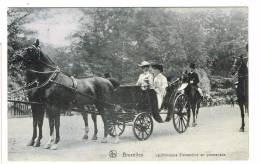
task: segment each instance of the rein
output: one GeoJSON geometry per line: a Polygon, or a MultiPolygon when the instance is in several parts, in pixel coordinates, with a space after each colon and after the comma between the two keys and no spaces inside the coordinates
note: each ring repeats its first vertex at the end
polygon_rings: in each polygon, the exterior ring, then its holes
{"type": "MultiPolygon", "coordinates": [[[[38,84],[38,80],[35,79],[35,80],[30,83],[29,83],[26,85],[20,88],[8,93],[8,94],[12,94],[17,93],[23,90],[28,87],[33,86],[31,85],[37,84],[38,87],[39,82],[38,84]]],[[[26,91],[27,91],[27,90],[26,89],[26,91]]]]}
{"type": "MultiPolygon", "coordinates": [[[[28,70],[26,70],[33,73],[42,74],[50,74],[55,72],[57,70],[53,71],[49,71],[43,72],[30,69],[28,70]]],[[[58,69],[58,68],[57,67],[57,69],[58,69]]]]}
{"type": "Polygon", "coordinates": [[[174,81],[170,83],[169,82],[169,86],[175,85],[180,79],[179,78],[174,81]]]}
{"type": "Polygon", "coordinates": [[[29,92],[30,91],[35,89],[39,89],[44,87],[49,84],[49,82],[53,81],[53,80],[58,74],[59,72],[60,74],[60,69],[57,67],[55,71],[42,72],[33,70],[27,70],[34,73],[43,74],[48,74],[52,73],[50,77],[43,83],[40,85],[39,86],[39,81],[36,79],[30,83],[18,89],[8,93],[11,94],[17,93],[21,91],[29,92]],[[29,87],[35,84],[37,84],[36,86],[28,89],[24,89],[29,87]]]}

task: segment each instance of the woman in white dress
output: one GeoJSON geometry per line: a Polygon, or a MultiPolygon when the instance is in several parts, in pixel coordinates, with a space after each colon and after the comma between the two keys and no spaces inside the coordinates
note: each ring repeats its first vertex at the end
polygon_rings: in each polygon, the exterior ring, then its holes
{"type": "Polygon", "coordinates": [[[166,77],[162,74],[163,70],[163,66],[160,64],[155,63],[151,64],[151,66],[154,78],[153,83],[153,88],[155,91],[157,95],[158,107],[158,109],[160,109],[163,101],[163,99],[166,94],[166,89],[168,86],[168,82],[166,77]]]}

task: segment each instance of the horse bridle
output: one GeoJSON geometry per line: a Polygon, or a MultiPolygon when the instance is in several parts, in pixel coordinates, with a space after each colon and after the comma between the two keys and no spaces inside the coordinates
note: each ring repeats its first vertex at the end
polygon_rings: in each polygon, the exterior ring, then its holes
{"type": "MultiPolygon", "coordinates": [[[[38,79],[33,80],[33,84],[36,84],[36,86],[28,89],[26,89],[26,91],[30,91],[30,90],[42,88],[49,84],[51,81],[55,80],[55,79],[61,71],[59,67],[58,66],[54,66],[47,63],[41,60],[41,52],[40,47],[33,45],[30,47],[33,48],[36,50],[37,60],[42,64],[45,66],[46,66],[53,70],[51,71],[44,71],[44,72],[31,69],[26,69],[26,71],[31,72],[37,74],[50,74],[50,75],[47,79],[47,80],[40,84],[38,80],[38,79]]],[[[23,56],[19,54],[16,54],[20,57],[24,60],[25,60],[23,56]]],[[[21,88],[26,88],[31,86],[33,85],[27,85],[21,88]]],[[[55,63],[50,59],[49,58],[50,62],[55,63]]],[[[28,51],[28,48],[24,50],[24,51],[28,51]]],[[[26,59],[31,61],[33,60],[31,59],[26,59]]],[[[19,90],[21,90],[20,88],[19,90]]]]}

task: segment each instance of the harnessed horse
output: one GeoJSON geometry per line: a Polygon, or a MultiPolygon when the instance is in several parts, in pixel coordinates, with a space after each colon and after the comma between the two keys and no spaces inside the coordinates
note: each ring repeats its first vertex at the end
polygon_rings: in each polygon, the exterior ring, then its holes
{"type": "Polygon", "coordinates": [[[237,75],[238,81],[236,84],[236,92],[238,100],[238,103],[240,110],[242,122],[240,129],[240,132],[244,132],[245,123],[244,120],[245,115],[245,111],[248,112],[248,68],[245,60],[248,58],[243,58],[242,56],[240,57],[236,57],[234,58],[234,62],[231,70],[231,74],[233,75],[237,75]]]}
{"type": "MultiPolygon", "coordinates": [[[[42,137],[42,127],[44,115],[44,108],[45,106],[49,119],[50,135],[50,139],[44,148],[57,149],[57,145],[60,140],[60,135],[59,131],[60,123],[60,111],[63,109],[67,109],[73,106],[77,107],[78,111],[82,114],[85,125],[85,131],[83,139],[88,139],[88,114],[84,109],[84,105],[95,105],[102,118],[104,125],[104,135],[103,142],[107,142],[107,124],[108,118],[106,117],[106,113],[110,113],[114,106],[109,103],[114,87],[111,82],[107,79],[99,77],[94,77],[79,79],[73,78],[62,72],[48,56],[42,53],[39,46],[39,41],[37,40],[35,44],[23,50],[22,53],[17,55],[16,62],[21,62],[26,72],[26,82],[29,83],[36,81],[28,93],[29,101],[40,102],[44,104],[44,107],[36,106],[32,105],[33,127],[33,135],[31,140],[28,145],[40,146],[40,141],[42,137]],[[35,140],[37,136],[37,124],[39,129],[39,136],[35,144],[35,140]],[[54,127],[56,132],[56,138],[54,138],[54,127]]],[[[92,139],[97,140],[97,128],[96,115],[92,113],[92,118],[94,122],[94,134],[92,139]]]]}

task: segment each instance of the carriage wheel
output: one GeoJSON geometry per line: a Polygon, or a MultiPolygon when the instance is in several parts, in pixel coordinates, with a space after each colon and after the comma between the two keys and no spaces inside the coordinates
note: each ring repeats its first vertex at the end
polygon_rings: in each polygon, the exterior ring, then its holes
{"type": "Polygon", "coordinates": [[[185,95],[183,94],[181,94],[177,96],[174,102],[173,115],[173,124],[175,128],[178,133],[182,133],[186,131],[188,127],[189,120],[188,116],[187,103],[187,99],[185,95]]]}
{"type": "Polygon", "coordinates": [[[141,141],[148,139],[152,133],[153,129],[153,121],[150,115],[146,113],[141,113],[139,114],[135,117],[135,118],[133,122],[133,132],[136,138],[141,141]]]}
{"type": "Polygon", "coordinates": [[[108,129],[108,134],[113,137],[117,136],[116,135],[116,131],[120,137],[123,133],[125,129],[125,122],[120,122],[115,125],[110,125],[108,129]]]}

